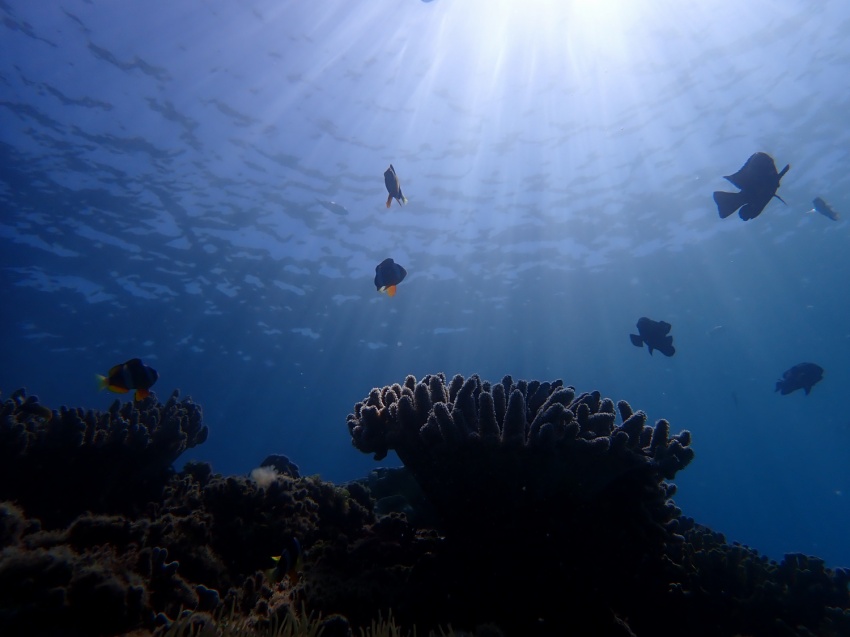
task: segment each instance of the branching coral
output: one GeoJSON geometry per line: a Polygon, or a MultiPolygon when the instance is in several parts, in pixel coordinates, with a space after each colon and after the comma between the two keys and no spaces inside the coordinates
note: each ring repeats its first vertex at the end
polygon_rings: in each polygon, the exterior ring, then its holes
{"type": "Polygon", "coordinates": [[[189,399],[180,400],[176,390],[164,404],[158,403],[154,395],[136,403],[115,401],[107,412],[62,407],[55,412],[39,404],[37,398],[17,389],[0,407],[0,499],[14,499],[32,516],[40,518],[46,526],[62,526],[83,511],[130,512],[157,497],[172,472],[172,465],[182,452],[205,441],[209,430],[203,425],[201,408],[189,399]]]}
{"type": "MultiPolygon", "coordinates": [[[[478,376],[446,378],[440,374],[372,390],[347,419],[354,447],[379,459],[394,449],[437,511],[448,541],[443,566],[462,560],[464,569],[457,569],[445,597],[466,600],[467,623],[481,620],[474,610],[474,598],[488,599],[491,606],[524,604],[529,617],[550,616],[569,598],[590,608],[602,601],[587,591],[607,589],[606,603],[628,598],[630,588],[653,567],[658,567],[668,546],[683,541],[676,531],[680,512],[670,499],[676,488],[666,482],[693,459],[689,431],[671,437],[669,424],[662,419],[653,427],[646,425],[646,414],[592,392],[579,394],[561,382],[515,381],[508,375],[499,383],[482,382],[478,376]],[[558,584],[506,596],[500,582],[525,578],[531,564],[537,580],[558,584]],[[508,547],[522,552],[522,561],[514,561],[504,555],[508,547]],[[498,580],[480,577],[480,573],[500,572],[498,580]]],[[[597,608],[600,616],[608,610],[603,604],[597,608]]]]}
{"type": "Polygon", "coordinates": [[[624,481],[638,479],[652,491],[639,496],[650,505],[652,519],[660,525],[668,524],[678,513],[668,501],[674,487],[664,484],[693,459],[689,431],[670,438],[669,424],[661,419],[654,428],[646,425],[646,415],[621,400],[617,406],[623,422],[617,426],[615,404],[597,392],[576,395],[574,387],[565,387],[562,382],[515,381],[509,376],[492,386],[475,375],[465,379],[458,374],[448,384],[442,374],[427,376],[419,383],[410,375],[403,383],[372,390],[347,419],[354,446],[381,459],[393,448],[415,477],[448,526],[464,528],[505,515],[516,516],[545,503],[590,502],[624,481]]]}

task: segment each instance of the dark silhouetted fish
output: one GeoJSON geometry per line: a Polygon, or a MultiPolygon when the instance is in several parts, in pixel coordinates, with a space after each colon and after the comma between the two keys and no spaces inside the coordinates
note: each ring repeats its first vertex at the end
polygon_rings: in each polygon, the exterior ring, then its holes
{"type": "Polygon", "coordinates": [[[276,584],[281,582],[285,578],[289,576],[290,582],[293,586],[297,584],[300,578],[298,572],[301,568],[303,563],[303,551],[299,542],[295,536],[286,541],[283,549],[280,555],[271,558],[275,564],[274,568],[269,569],[265,572],[267,579],[276,584]]]}
{"type": "Polygon", "coordinates": [[[828,217],[830,219],[835,221],[839,220],[839,214],[835,211],[832,208],[825,200],[820,197],[816,197],[813,201],[813,207],[808,213],[817,212],[824,216],[828,217]]]}
{"type": "Polygon", "coordinates": [[[799,389],[804,389],[805,394],[808,395],[815,384],[822,380],[824,371],[819,365],[812,363],[799,363],[783,373],[782,379],[776,382],[775,391],[780,391],[783,396],[799,389]]]}
{"type": "Polygon", "coordinates": [[[384,173],[385,185],[389,194],[386,203],[386,207],[390,209],[392,202],[393,197],[402,205],[406,204],[408,200],[403,194],[400,186],[400,182],[392,164],[389,167],[384,173]]]}
{"type": "Polygon", "coordinates": [[[124,363],[112,367],[106,376],[97,375],[100,387],[118,393],[125,393],[135,389],[135,400],[141,400],[150,394],[149,389],[154,385],[158,378],[158,373],[152,368],[143,364],[139,358],[134,358],[124,363]]]}
{"type": "Polygon", "coordinates": [[[387,258],[376,267],[376,273],[374,281],[376,288],[379,292],[385,292],[391,297],[395,296],[397,285],[406,278],[407,272],[401,265],[395,263],[392,258],[387,258]]]}
{"type": "Polygon", "coordinates": [[[675,349],[672,344],[673,340],[672,336],[668,335],[672,326],[664,321],[655,321],[646,317],[642,317],[637,321],[637,326],[639,334],[629,334],[633,346],[642,347],[645,343],[649,350],[651,356],[654,349],[669,357],[675,354],[675,349]]]}
{"type": "Polygon", "coordinates": [[[773,158],[761,151],[752,155],[737,173],[723,177],[741,190],[737,193],[714,191],[713,196],[721,218],[726,218],[740,208],[739,216],[744,220],[753,219],[761,213],[772,198],[776,197],[785,203],[776,193],[779,187],[781,178],[786,174],[791,165],[787,165],[778,174],[773,158]]]}
{"type": "Polygon", "coordinates": [[[338,215],[348,215],[348,210],[344,206],[333,201],[325,200],[321,200],[316,197],[316,201],[326,209],[331,212],[338,215]]]}

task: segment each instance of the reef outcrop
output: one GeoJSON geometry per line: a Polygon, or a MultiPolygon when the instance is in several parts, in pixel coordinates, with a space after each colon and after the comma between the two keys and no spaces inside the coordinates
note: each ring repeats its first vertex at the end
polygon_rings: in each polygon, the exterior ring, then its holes
{"type": "Polygon", "coordinates": [[[80,637],[134,635],[269,634],[282,625],[304,627],[301,633],[344,637],[368,631],[378,616],[391,610],[396,627],[379,634],[457,630],[480,636],[579,634],[668,637],[683,635],[836,636],[850,634],[850,571],[829,568],[819,559],[795,554],[775,563],[680,514],[672,500],[671,480],[693,457],[686,432],[672,436],[665,420],[649,427],[643,414],[592,393],[578,395],[564,384],[511,381],[490,385],[475,377],[451,380],[439,375],[371,392],[348,419],[349,430],[362,450],[381,455],[395,448],[411,467],[377,471],[366,479],[339,485],[304,476],[285,455],[271,455],[247,476],[221,476],[206,463],[189,462],[179,472],[171,466],[182,450],[203,441],[206,433],[199,408],[187,399],[119,405],[103,413],[64,408],[54,412],[19,391],[3,403],[0,520],[0,634],[80,637]],[[291,570],[274,568],[283,549],[302,554],[291,570]]]}
{"type": "MultiPolygon", "coordinates": [[[[452,617],[452,621],[470,626],[486,618],[507,629],[508,634],[551,635],[568,626],[594,634],[721,635],[743,630],[755,634],[796,634],[800,617],[780,607],[788,600],[780,580],[787,567],[770,563],[744,547],[729,547],[723,538],[684,518],[672,500],[676,487],[668,482],[694,458],[688,430],[672,436],[666,420],[648,426],[646,415],[623,401],[616,403],[595,391],[580,394],[562,382],[515,381],[508,375],[499,383],[435,374],[372,390],[346,419],[353,446],[380,459],[394,449],[436,511],[445,544],[413,579],[428,573],[451,572],[442,585],[443,601],[432,600],[434,615],[452,617]],[[738,578],[746,571],[748,584],[741,588],[742,599],[729,600],[714,578],[738,578]]],[[[836,635],[834,626],[850,626],[845,571],[807,576],[822,592],[806,625],[836,635]],[[846,610],[831,612],[829,604],[846,610]]]]}
{"type": "Polygon", "coordinates": [[[157,497],[173,472],[172,465],[184,451],[205,442],[209,430],[202,423],[202,409],[189,398],[181,400],[176,390],[164,404],[158,402],[154,393],[142,401],[122,403],[116,399],[106,412],[63,407],[54,411],[39,403],[38,398],[18,389],[0,405],[0,500],[15,499],[31,514],[51,526],[65,524],[83,511],[118,513],[129,513],[157,497]],[[49,480],[53,476],[61,476],[60,480],[49,480]]]}
{"type": "MultiPolygon", "coordinates": [[[[372,390],[347,419],[354,447],[379,459],[394,449],[436,508],[450,536],[467,535],[478,539],[485,528],[512,527],[524,519],[544,534],[553,532],[557,511],[604,510],[605,525],[584,538],[586,542],[611,542],[621,535],[640,540],[644,551],[651,537],[659,549],[668,541],[680,541],[675,532],[679,510],[669,501],[675,487],[665,483],[694,458],[688,430],[671,437],[669,424],[663,419],[648,427],[646,413],[633,410],[626,401],[614,402],[595,391],[580,394],[562,382],[514,381],[509,375],[493,385],[473,375],[466,379],[458,375],[449,382],[440,373],[417,380],[409,375],[403,383],[372,390]]],[[[582,529],[584,517],[571,516],[563,532],[586,534],[589,529],[582,529]]]]}

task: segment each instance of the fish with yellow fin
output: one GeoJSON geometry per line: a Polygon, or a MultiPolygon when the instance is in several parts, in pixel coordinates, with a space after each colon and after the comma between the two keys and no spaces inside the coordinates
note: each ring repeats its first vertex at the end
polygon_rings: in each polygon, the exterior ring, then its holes
{"type": "Polygon", "coordinates": [[[116,393],[126,393],[135,389],[135,400],[141,400],[150,395],[150,389],[158,379],[158,373],[152,368],[143,364],[139,358],[133,358],[121,364],[113,366],[108,372],[106,376],[100,375],[96,376],[101,389],[107,389],[116,393]]]}
{"type": "Polygon", "coordinates": [[[399,179],[392,164],[390,164],[388,169],[384,173],[385,185],[389,194],[386,203],[386,207],[390,208],[394,197],[399,203],[399,205],[403,205],[408,202],[407,198],[403,195],[401,188],[399,179]]]}
{"type": "Polygon", "coordinates": [[[288,577],[292,585],[296,585],[300,579],[299,572],[303,563],[303,552],[299,541],[294,536],[286,542],[283,550],[280,555],[270,557],[275,562],[275,566],[265,572],[268,579],[275,584],[279,583],[288,577]]]}

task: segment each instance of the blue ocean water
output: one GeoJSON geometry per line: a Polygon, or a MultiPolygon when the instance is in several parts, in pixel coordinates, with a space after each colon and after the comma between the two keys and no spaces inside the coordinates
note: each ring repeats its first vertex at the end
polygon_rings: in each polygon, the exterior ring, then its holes
{"type": "Polygon", "coordinates": [[[94,375],[137,355],[160,373],[154,390],[163,401],[175,387],[202,405],[211,437],[182,458],[210,461],[218,473],[247,473],[271,453],[285,453],[307,473],[338,482],[361,476],[380,463],[351,447],[345,416],[374,387],[434,373],[555,380],[620,400],[692,433],[696,460],[678,476],[676,502],[685,514],[775,559],[790,551],[822,556],[830,566],[849,566],[850,418],[843,399],[850,383],[848,305],[849,128],[850,4],[840,1],[640,3],[623,0],[434,0],[174,2],[121,3],[86,0],[43,3],[0,0],[0,292],[0,386],[5,396],[22,385],[47,404],[104,409],[118,396],[98,390],[94,375]],[[734,188],[724,180],[758,150],[791,167],[774,199],[756,220],[720,219],[710,193],[734,188]],[[640,316],[671,322],[676,354],[671,358],[634,348],[628,338],[640,316]],[[807,360],[827,370],[810,395],[773,392],[782,371],[807,360]],[[394,298],[377,293],[373,268],[389,256],[409,271],[394,298]],[[393,163],[410,203],[387,208],[382,172],[393,163]],[[816,195],[844,214],[837,222],[809,211],[816,195]]]}

